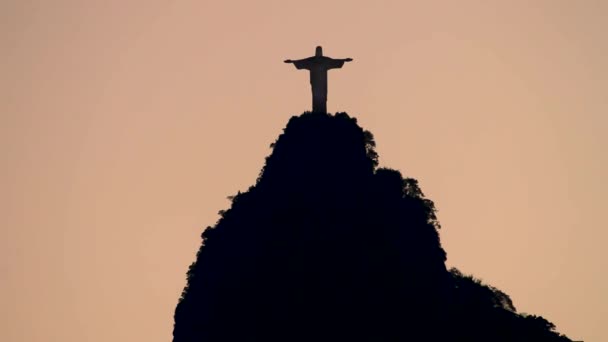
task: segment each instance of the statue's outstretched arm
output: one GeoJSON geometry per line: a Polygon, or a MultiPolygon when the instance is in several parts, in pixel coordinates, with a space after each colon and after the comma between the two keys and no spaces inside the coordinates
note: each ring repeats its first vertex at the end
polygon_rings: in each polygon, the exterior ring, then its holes
{"type": "Polygon", "coordinates": [[[293,63],[296,68],[299,69],[309,69],[311,66],[311,59],[309,58],[305,58],[307,59],[296,60],[292,60],[288,59],[283,62],[288,63],[293,63]]]}

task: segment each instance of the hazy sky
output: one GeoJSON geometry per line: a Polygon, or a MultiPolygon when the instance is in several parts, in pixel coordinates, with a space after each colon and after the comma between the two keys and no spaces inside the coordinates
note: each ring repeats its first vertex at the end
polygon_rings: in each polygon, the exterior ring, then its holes
{"type": "Polygon", "coordinates": [[[315,45],[323,45],[325,54],[337,58],[354,57],[343,69],[330,71],[328,110],[347,112],[375,135],[381,163],[419,180],[425,194],[436,203],[449,263],[509,293],[519,311],[543,315],[574,340],[608,341],[607,207],[608,139],[608,1],[297,1],[59,0],[49,1],[5,0],[0,3],[0,305],[0,340],[8,342],[69,342],[170,341],[174,308],[185,283],[185,274],[199,246],[201,230],[218,219],[217,211],[229,207],[226,197],[251,186],[288,118],[310,108],[308,75],[281,61],[312,56],[315,45]]]}

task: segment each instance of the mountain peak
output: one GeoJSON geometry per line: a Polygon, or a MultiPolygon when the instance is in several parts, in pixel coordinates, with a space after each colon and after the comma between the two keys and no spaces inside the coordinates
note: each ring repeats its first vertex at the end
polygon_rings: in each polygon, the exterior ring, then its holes
{"type": "Polygon", "coordinates": [[[188,273],[188,282],[175,313],[174,341],[399,341],[403,340],[450,341],[522,341],[533,336],[535,341],[570,341],[553,331],[553,326],[541,317],[518,315],[509,297],[502,292],[456,270],[448,271],[445,266],[446,254],[441,246],[438,232],[439,226],[433,202],[425,198],[415,179],[403,177],[399,171],[379,167],[373,136],[358,125],[356,120],[346,114],[305,113],[291,118],[283,132],[278,138],[255,185],[233,197],[231,208],[223,212],[218,224],[203,231],[203,243],[188,273]]]}

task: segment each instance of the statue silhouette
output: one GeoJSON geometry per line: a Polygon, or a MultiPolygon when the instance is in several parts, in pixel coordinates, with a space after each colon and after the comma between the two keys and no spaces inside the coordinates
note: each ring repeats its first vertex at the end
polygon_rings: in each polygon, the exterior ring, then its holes
{"type": "Polygon", "coordinates": [[[326,113],[327,93],[327,70],[341,68],[345,62],[350,62],[353,58],[339,59],[334,59],[323,55],[321,46],[317,46],[316,49],[315,56],[310,57],[298,60],[285,60],[284,63],[293,63],[297,69],[305,69],[310,71],[310,80],[312,93],[313,105],[312,112],[326,113]]]}

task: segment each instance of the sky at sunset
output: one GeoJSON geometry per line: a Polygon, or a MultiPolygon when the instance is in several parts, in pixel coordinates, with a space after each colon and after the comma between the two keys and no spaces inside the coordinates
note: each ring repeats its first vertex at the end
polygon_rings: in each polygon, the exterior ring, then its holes
{"type": "Polygon", "coordinates": [[[375,136],[381,164],[418,179],[424,193],[436,203],[447,263],[510,294],[518,311],[542,315],[573,340],[608,341],[608,257],[608,181],[608,1],[297,1],[61,0],[4,0],[0,4],[0,342],[158,342],[171,340],[174,309],[186,280],[186,272],[200,245],[200,232],[219,218],[217,212],[231,205],[227,197],[253,185],[274,141],[290,117],[311,108],[308,74],[282,62],[311,56],[319,44],[328,56],[355,60],[329,73],[328,111],[346,111],[375,136]]]}

